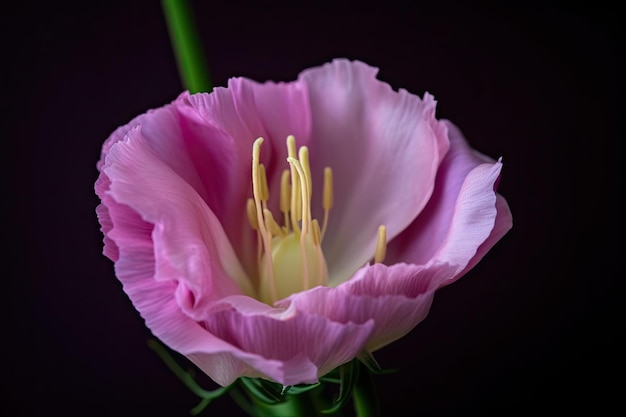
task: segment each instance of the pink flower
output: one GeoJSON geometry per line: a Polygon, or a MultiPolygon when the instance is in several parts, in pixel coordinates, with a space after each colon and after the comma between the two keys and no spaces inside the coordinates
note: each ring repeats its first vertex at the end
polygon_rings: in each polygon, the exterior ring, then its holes
{"type": "Polygon", "coordinates": [[[320,376],[366,352],[372,352],[404,336],[425,318],[436,290],[457,280],[478,262],[513,225],[506,201],[495,191],[502,165],[470,148],[455,125],[435,119],[435,100],[427,93],[422,99],[403,90],[396,91],[375,78],[378,70],[362,63],[338,59],[321,67],[305,70],[294,83],[259,83],[243,78],[230,79],[227,88],[216,88],[211,94],[181,94],[172,104],[144,113],[114,132],[104,144],[95,189],[102,202],[96,211],[104,234],[104,254],[115,262],[115,271],[126,292],[154,335],[175,351],[185,355],[219,384],[228,385],[240,376],[261,377],[288,385],[316,382],[320,376]]]}

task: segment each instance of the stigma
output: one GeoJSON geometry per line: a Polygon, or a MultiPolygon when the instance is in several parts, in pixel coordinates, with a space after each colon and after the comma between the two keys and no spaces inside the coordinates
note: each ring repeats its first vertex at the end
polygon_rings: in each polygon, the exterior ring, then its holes
{"type": "MultiPolygon", "coordinates": [[[[329,221],[329,213],[333,205],[333,177],[331,167],[324,168],[322,198],[323,216],[321,223],[311,215],[311,199],[313,188],[308,149],[305,145],[297,149],[295,137],[291,135],[286,138],[287,156],[286,168],[282,173],[280,183],[280,214],[277,218],[268,208],[269,190],[265,167],[260,161],[260,151],[264,138],[259,138],[253,143],[252,162],[252,179],[253,197],[247,201],[247,214],[250,225],[257,233],[257,260],[259,277],[258,281],[257,298],[269,305],[292,294],[318,286],[326,286],[328,282],[328,268],[322,249],[322,243],[329,221]]],[[[386,226],[379,226],[374,262],[382,262],[386,252],[386,226]]]]}

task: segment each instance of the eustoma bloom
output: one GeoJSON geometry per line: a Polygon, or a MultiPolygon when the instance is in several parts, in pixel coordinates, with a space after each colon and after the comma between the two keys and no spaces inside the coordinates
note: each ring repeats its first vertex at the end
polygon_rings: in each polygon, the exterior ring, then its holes
{"type": "Polygon", "coordinates": [[[470,148],[455,125],[435,118],[435,101],[428,93],[422,99],[403,90],[395,91],[376,78],[377,70],[362,63],[340,59],[302,72],[296,81],[287,83],[259,83],[243,78],[230,79],[227,88],[216,88],[211,94],[182,94],[172,103],[141,115],[114,132],[103,145],[96,191],[102,202],[97,211],[104,235],[104,254],[115,262],[115,271],[126,292],[154,335],[172,349],[186,356],[217,382],[225,387],[241,376],[258,377],[289,385],[314,382],[343,363],[372,352],[404,336],[426,316],[436,290],[466,274],[511,227],[511,215],[505,199],[495,191],[503,165],[470,148]]]}

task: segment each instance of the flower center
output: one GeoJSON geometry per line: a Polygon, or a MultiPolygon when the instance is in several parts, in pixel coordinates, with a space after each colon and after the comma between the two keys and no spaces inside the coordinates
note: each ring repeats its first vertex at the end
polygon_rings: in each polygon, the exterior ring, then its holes
{"type": "MultiPolygon", "coordinates": [[[[306,146],[300,147],[296,155],[296,140],[291,134],[286,140],[289,169],[285,169],[282,173],[280,185],[280,211],[282,215],[282,226],[277,222],[268,207],[269,193],[265,167],[260,161],[260,150],[264,138],[259,138],[253,143],[252,170],[253,197],[247,201],[247,214],[250,225],[257,233],[258,246],[257,257],[259,276],[258,299],[270,305],[276,301],[295,293],[328,283],[328,269],[321,245],[328,224],[329,212],[333,205],[333,185],[332,170],[328,166],[324,170],[324,177],[322,207],[324,212],[321,227],[317,219],[312,219],[311,212],[312,181],[309,160],[309,152],[306,146]]],[[[380,225],[374,261],[381,263],[385,255],[386,243],[386,227],[380,225]]]]}

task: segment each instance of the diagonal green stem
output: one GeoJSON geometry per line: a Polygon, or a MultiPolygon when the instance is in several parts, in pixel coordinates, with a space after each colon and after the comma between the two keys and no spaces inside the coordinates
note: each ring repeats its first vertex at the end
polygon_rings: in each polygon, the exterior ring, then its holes
{"type": "Polygon", "coordinates": [[[192,15],[190,7],[187,0],[161,0],[162,9],[166,20],[170,37],[175,54],[177,62],[179,74],[184,88],[191,93],[202,92],[209,92],[212,88],[210,78],[195,24],[192,15]]]}
{"type": "Polygon", "coordinates": [[[366,366],[359,364],[361,368],[358,374],[357,380],[352,390],[353,396],[353,400],[355,412],[358,417],[380,417],[380,407],[372,373],[368,370],[366,366]]]}

